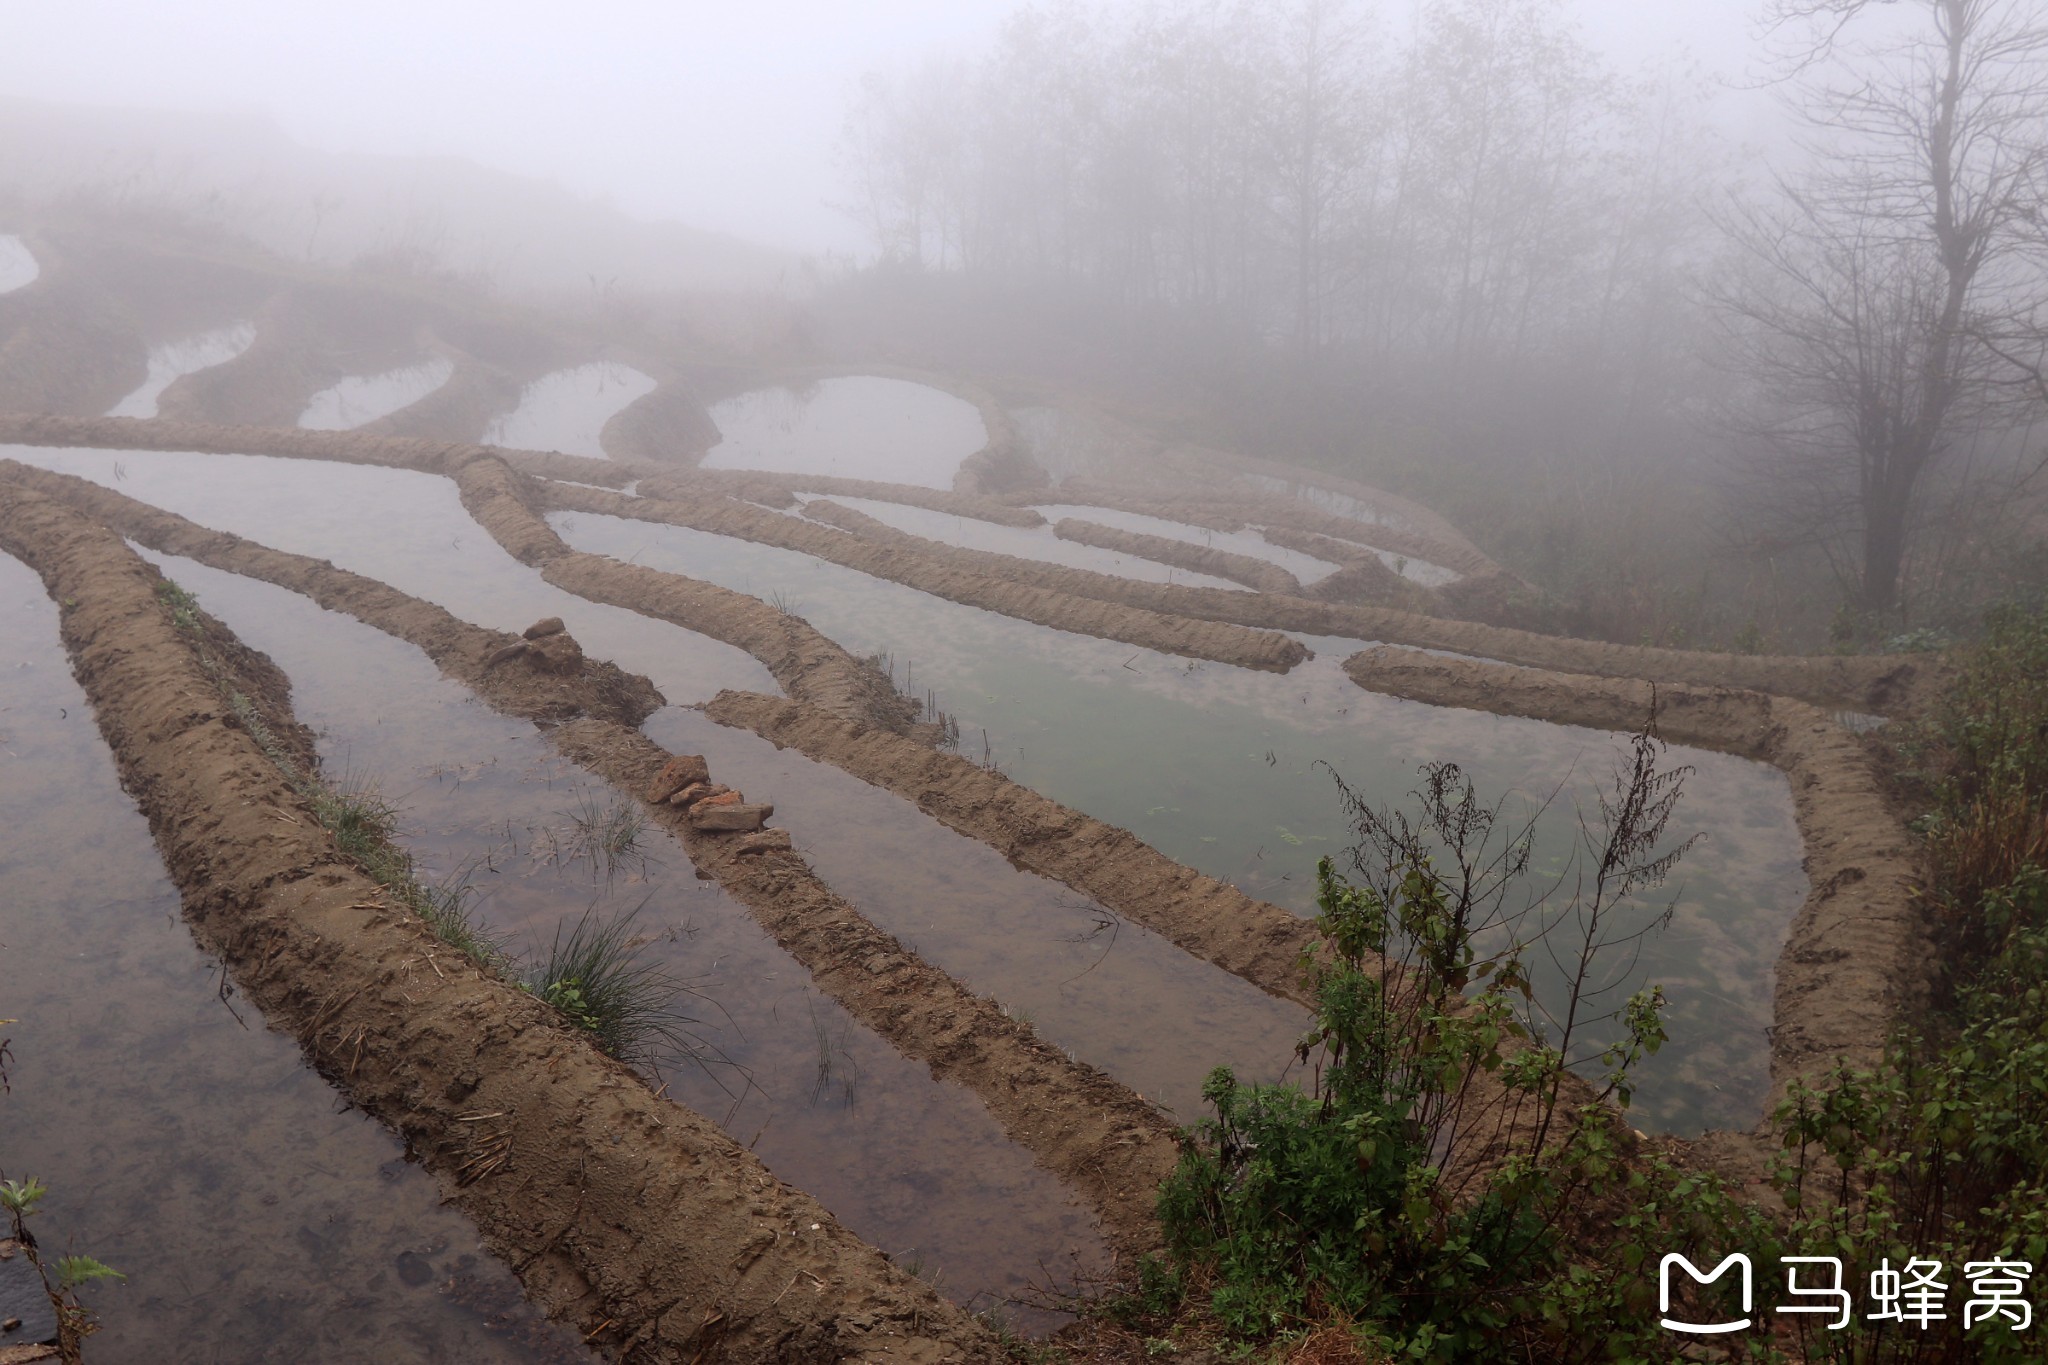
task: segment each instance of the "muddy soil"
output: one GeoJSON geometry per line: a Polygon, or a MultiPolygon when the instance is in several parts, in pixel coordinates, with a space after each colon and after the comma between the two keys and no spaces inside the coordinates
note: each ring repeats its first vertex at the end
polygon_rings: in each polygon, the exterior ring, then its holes
{"type": "Polygon", "coordinates": [[[679,462],[693,463],[719,440],[719,433],[703,404],[688,386],[670,377],[652,392],[633,402],[605,423],[600,436],[601,445],[611,458],[659,468],[679,462]]]}
{"type": "Polygon", "coordinates": [[[1426,702],[1612,730],[1636,729],[1655,707],[1659,732],[1667,740],[1755,758],[1779,768],[1789,778],[1811,887],[1778,963],[1771,1051],[1774,1102],[1796,1077],[1812,1082],[1839,1058],[1862,1067],[1877,1062],[1890,1027],[1928,992],[1932,943],[1916,904],[1916,888],[1925,882],[1913,840],[1887,801],[1869,749],[1827,714],[1800,701],[1753,692],[1591,677],[1462,660],[1381,645],[1346,660],[1346,673],[1369,690],[1426,702]]]}
{"type": "MultiPolygon", "coordinates": [[[[0,962],[13,1055],[0,1105],[0,1154],[10,1178],[39,1177],[52,1191],[35,1223],[50,1253],[89,1252],[126,1276],[84,1291],[102,1318],[86,1356],[97,1365],[185,1365],[224,1360],[256,1365],[425,1365],[454,1359],[479,1365],[558,1365],[596,1359],[566,1326],[550,1324],[425,1171],[407,1161],[399,1139],[337,1098],[287,1035],[264,1028],[187,928],[145,822],[125,792],[58,640],[58,608],[29,569],[0,553],[0,675],[8,679],[1,708],[0,885],[7,888],[0,962]]],[[[209,630],[203,648],[221,658],[236,653],[233,640],[209,630]]],[[[259,675],[261,659],[237,655],[234,667],[259,675]]]]}
{"type": "Polygon", "coordinates": [[[273,456],[399,468],[448,475],[466,461],[484,456],[499,458],[521,471],[546,477],[618,487],[632,481],[639,471],[612,461],[550,452],[502,450],[460,442],[380,435],[366,432],[322,432],[294,428],[246,427],[160,418],[71,417],[0,412],[0,443],[115,449],[186,451],[273,456]]]}
{"type": "Polygon", "coordinates": [[[793,507],[800,492],[833,497],[861,498],[897,503],[1001,525],[1027,528],[1043,525],[1046,518],[1034,510],[979,496],[882,481],[823,475],[805,475],[755,471],[698,469],[683,473],[665,473],[642,479],[638,491],[645,496],[681,500],[721,495],[776,508],[793,507]]]}
{"type": "MultiPolygon", "coordinates": [[[[980,1097],[1012,1139],[1090,1200],[1120,1245],[1140,1251],[1156,1244],[1151,1192],[1173,1163],[1170,1126],[1154,1107],[1098,1071],[1061,1053],[883,933],[815,876],[801,857],[790,851],[744,851],[733,837],[698,829],[664,800],[650,805],[655,819],[681,842],[702,874],[715,878],[810,972],[819,987],[900,1049],[980,1097]]],[[[419,647],[443,670],[502,712],[549,725],[548,737],[564,755],[626,791],[643,792],[671,755],[633,728],[660,702],[647,680],[585,657],[574,675],[557,674],[541,659],[505,656],[519,638],[476,627],[374,580],[203,527],[85,481],[0,461],[0,478],[59,498],[153,549],[287,587],[419,647]]]]}
{"type": "MultiPolygon", "coordinates": [[[[928,733],[917,721],[918,710],[876,667],[857,659],[800,618],[750,596],[701,581],[573,550],[539,517],[528,497],[543,490],[494,458],[480,457],[462,466],[455,477],[466,509],[510,555],[541,570],[546,581],[588,599],[633,609],[742,648],[759,660],[788,692],[843,715],[906,733],[928,733]]],[[[601,492],[551,484],[547,495],[601,492]]]]}
{"type": "Polygon", "coordinates": [[[877,729],[855,725],[802,703],[728,690],[705,708],[712,720],[743,728],[903,796],[948,827],[988,843],[1020,867],[1066,884],[1194,954],[1282,999],[1306,1003],[1300,968],[1300,952],[1316,936],[1310,922],[1171,861],[1129,833],[1068,809],[988,769],[877,729]]]}
{"type": "Polygon", "coordinates": [[[1302,584],[1291,572],[1267,561],[1208,546],[1126,530],[1076,518],[1064,518],[1054,526],[1058,538],[1129,554],[1239,583],[1257,592],[1302,595],[1302,584]]]}
{"type": "MultiPolygon", "coordinates": [[[[1308,656],[1305,647],[1282,635],[1175,618],[1098,599],[1083,599],[1012,578],[930,562],[936,557],[731,501],[630,499],[596,490],[555,484],[542,489],[548,506],[671,524],[798,551],[953,601],[1070,632],[1123,641],[1185,657],[1211,660],[1283,673],[1308,656]]],[[[805,510],[813,522],[874,519],[834,504],[812,501],[805,510]]],[[[919,549],[938,543],[918,540],[919,549]]]]}
{"type": "Polygon", "coordinates": [[[83,415],[103,411],[147,378],[147,348],[110,296],[39,237],[32,243],[43,273],[27,286],[0,296],[0,409],[28,408],[83,415]]]}
{"type": "MultiPolygon", "coordinates": [[[[1607,644],[1384,609],[1313,601],[1302,598],[1145,582],[1032,560],[960,548],[904,533],[866,516],[844,509],[823,514],[878,544],[904,548],[967,572],[1007,578],[1082,597],[1127,604],[1164,615],[1355,639],[1386,641],[1527,665],[1609,677],[1743,687],[1881,714],[1909,714],[1940,685],[1944,665],[1931,656],[1753,656],[1607,644]]],[[[647,506],[630,512],[631,502],[606,500],[623,514],[661,521],[647,506]]],[[[784,534],[762,543],[784,544],[784,534]]],[[[755,538],[739,528],[724,532],[755,538]]],[[[820,515],[814,502],[806,514],[820,515]]]]}
{"type": "MultiPolygon", "coordinates": [[[[558,1026],[539,1001],[459,961],[345,860],[245,731],[232,721],[192,643],[156,596],[157,576],[113,535],[41,495],[12,486],[0,493],[0,543],[37,570],[62,608],[63,637],[128,787],[141,803],[198,930],[236,967],[239,984],[273,1021],[289,1026],[323,1071],[356,1103],[396,1127],[542,1303],[631,1359],[984,1359],[994,1354],[982,1328],[839,1227],[815,1201],[781,1184],[707,1121],[652,1096],[637,1076],[558,1026]]],[[[283,724],[288,704],[251,677],[234,680],[283,724]]]]}

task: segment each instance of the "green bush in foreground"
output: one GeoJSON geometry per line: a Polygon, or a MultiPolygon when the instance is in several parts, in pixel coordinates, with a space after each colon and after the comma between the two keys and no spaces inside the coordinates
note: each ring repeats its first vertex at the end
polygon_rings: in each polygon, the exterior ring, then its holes
{"type": "Polygon", "coordinates": [[[1660,883],[1687,846],[1664,843],[1685,770],[1660,771],[1661,744],[1646,729],[1603,804],[1604,831],[1587,835],[1588,872],[1569,906],[1502,910],[1529,867],[1529,826],[1504,836],[1453,764],[1427,765],[1418,818],[1366,808],[1345,791],[1362,839],[1351,853],[1359,884],[1319,863],[1318,925],[1329,948],[1307,965],[1316,1003],[1314,1028],[1297,1053],[1312,1069],[1309,1084],[1247,1085],[1220,1068],[1204,1087],[1215,1114],[1185,1135],[1181,1163],[1163,1188],[1160,1204],[1172,1265],[1152,1278],[1210,1285],[1207,1309],[1232,1338],[1254,1344],[1332,1321],[1351,1323],[1368,1353],[1415,1361],[1667,1359],[1671,1339],[1656,1325],[1655,1268],[1663,1253],[1769,1245],[1768,1230],[1709,1181],[1624,1157],[1632,1069],[1662,1043],[1661,992],[1649,987],[1604,1013],[1591,1006],[1614,976],[1604,961],[1646,931],[1613,928],[1623,904],[1660,883]],[[1534,995],[1523,963],[1532,944],[1576,935],[1574,950],[1558,950],[1575,985],[1563,1007],[1549,1012],[1534,995]]]}

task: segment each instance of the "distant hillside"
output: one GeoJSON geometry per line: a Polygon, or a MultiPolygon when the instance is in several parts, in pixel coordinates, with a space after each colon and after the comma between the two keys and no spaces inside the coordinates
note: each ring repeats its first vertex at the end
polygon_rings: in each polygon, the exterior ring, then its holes
{"type": "Polygon", "coordinates": [[[397,254],[433,261],[521,292],[589,291],[612,280],[629,290],[795,288],[799,258],[740,239],[675,223],[647,223],[556,186],[449,157],[405,157],[326,153],[298,145],[262,115],[89,108],[0,96],[0,214],[11,204],[30,208],[77,195],[105,204],[168,209],[218,225],[289,258],[339,266],[368,254],[397,254]]]}

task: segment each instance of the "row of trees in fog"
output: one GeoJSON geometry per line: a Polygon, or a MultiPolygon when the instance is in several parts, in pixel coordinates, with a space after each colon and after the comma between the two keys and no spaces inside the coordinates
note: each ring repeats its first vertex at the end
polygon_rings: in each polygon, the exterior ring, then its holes
{"type": "Polygon", "coordinates": [[[989,54],[869,78],[849,108],[844,144],[854,203],[887,268],[1090,298],[1103,307],[1164,313],[1188,330],[1235,343],[1234,355],[1369,401],[1491,412],[1495,456],[1517,441],[1703,445],[1744,455],[1750,492],[1738,531],[1760,545],[1818,550],[1866,610],[1893,612],[1931,513],[1965,468],[2022,476],[2029,426],[2048,403],[2041,362],[2048,311],[2048,39],[2034,0],[1758,0],[1794,119],[1769,139],[1767,172],[1707,134],[1683,72],[1621,73],[1582,41],[1554,0],[1426,0],[1389,20],[1361,0],[1168,0],[1109,18],[1069,3],[1020,10],[989,54]]]}

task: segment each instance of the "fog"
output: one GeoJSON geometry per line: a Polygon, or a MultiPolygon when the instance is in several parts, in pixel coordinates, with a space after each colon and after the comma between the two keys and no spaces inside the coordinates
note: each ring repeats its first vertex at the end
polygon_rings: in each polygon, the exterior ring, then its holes
{"type": "MultiPolygon", "coordinates": [[[[867,70],[985,49],[1013,5],[1004,0],[772,0],[746,5],[608,0],[598,3],[355,0],[299,5],[227,0],[178,5],[106,0],[40,6],[15,0],[1,7],[0,94],[91,106],[248,113],[317,151],[465,157],[484,166],[549,180],[642,217],[671,218],[792,252],[865,252],[871,245],[835,204],[844,200],[831,155],[848,90],[867,70]]],[[[1628,0],[1571,0],[1565,7],[1595,44],[1628,64],[1692,55],[1708,73],[1744,81],[1755,57],[1754,5],[1743,0],[1643,4],[1628,0]]],[[[1408,0],[1383,6],[1391,26],[1407,22],[1408,0]]]]}

